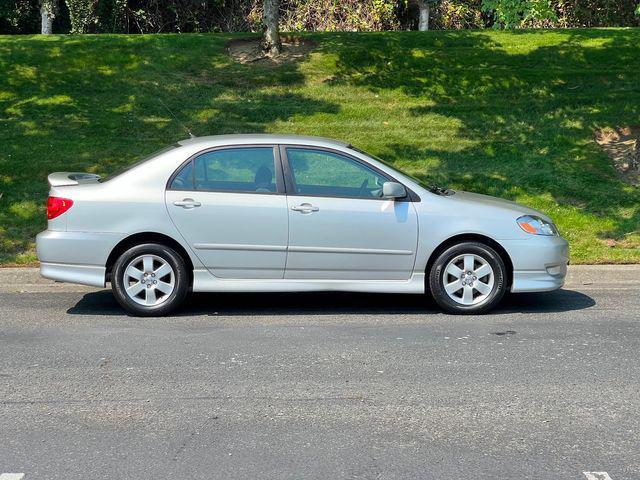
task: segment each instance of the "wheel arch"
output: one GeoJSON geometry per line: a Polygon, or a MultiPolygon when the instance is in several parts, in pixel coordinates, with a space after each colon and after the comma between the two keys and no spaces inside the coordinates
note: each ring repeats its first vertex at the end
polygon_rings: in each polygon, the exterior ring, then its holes
{"type": "Polygon", "coordinates": [[[456,235],[445,240],[435,248],[429,257],[425,270],[425,290],[428,290],[428,280],[433,264],[440,254],[448,248],[456,244],[468,241],[475,241],[486,245],[492,248],[499,254],[505,265],[507,272],[507,287],[506,291],[510,291],[513,280],[513,263],[508,253],[500,243],[489,237],[481,234],[471,233],[465,233],[456,235]]]}
{"type": "Polygon", "coordinates": [[[167,235],[155,232],[140,232],[129,236],[119,242],[111,251],[106,263],[106,269],[105,280],[109,282],[114,264],[120,255],[130,248],[134,246],[146,243],[157,243],[171,248],[178,253],[185,263],[189,277],[189,286],[193,285],[193,275],[194,265],[187,251],[179,242],[167,235]]]}

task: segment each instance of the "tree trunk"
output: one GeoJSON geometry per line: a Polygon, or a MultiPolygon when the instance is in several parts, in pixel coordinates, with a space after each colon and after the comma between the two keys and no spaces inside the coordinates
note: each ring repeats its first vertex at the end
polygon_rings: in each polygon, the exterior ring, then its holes
{"type": "Polygon", "coordinates": [[[429,23],[430,9],[429,2],[425,0],[419,0],[418,3],[420,15],[419,16],[419,31],[429,31],[429,23]]]}
{"type": "Polygon", "coordinates": [[[41,16],[41,34],[52,34],[53,21],[57,12],[57,0],[41,0],[40,10],[41,16]]]}
{"type": "Polygon", "coordinates": [[[265,28],[263,40],[263,48],[272,55],[276,55],[280,54],[282,50],[282,46],[279,33],[279,0],[264,0],[264,24],[265,28]]]}

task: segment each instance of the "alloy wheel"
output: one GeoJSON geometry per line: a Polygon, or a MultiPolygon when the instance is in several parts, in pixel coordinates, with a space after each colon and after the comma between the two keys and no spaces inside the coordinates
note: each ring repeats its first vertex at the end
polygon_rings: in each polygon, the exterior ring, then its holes
{"type": "Polygon", "coordinates": [[[468,306],[477,305],[485,301],[493,290],[495,279],[494,271],[488,261],[478,255],[469,253],[456,256],[449,262],[445,268],[443,277],[444,289],[448,297],[458,304],[468,306]]]}
{"type": "Polygon", "coordinates": [[[141,305],[150,307],[158,305],[167,300],[174,291],[176,282],[174,270],[168,262],[159,256],[150,254],[146,254],[137,257],[130,261],[124,270],[123,279],[123,283],[127,296],[135,302],[141,305]]]}

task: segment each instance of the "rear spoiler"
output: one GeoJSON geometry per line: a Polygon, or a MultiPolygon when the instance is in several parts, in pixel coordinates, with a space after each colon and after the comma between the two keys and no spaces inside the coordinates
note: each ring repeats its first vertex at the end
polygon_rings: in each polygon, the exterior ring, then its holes
{"type": "Polygon", "coordinates": [[[47,178],[49,185],[53,187],[77,185],[83,183],[90,183],[98,181],[101,178],[100,175],[81,172],[56,172],[49,175],[47,178]]]}

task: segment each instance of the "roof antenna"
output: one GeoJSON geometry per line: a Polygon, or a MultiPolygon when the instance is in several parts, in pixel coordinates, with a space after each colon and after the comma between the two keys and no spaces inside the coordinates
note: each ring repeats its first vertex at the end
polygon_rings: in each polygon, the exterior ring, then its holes
{"type": "Polygon", "coordinates": [[[180,121],[167,105],[163,102],[161,98],[157,98],[160,102],[172,116],[186,132],[189,136],[191,138],[196,138],[196,137],[188,127],[180,121]]]}

